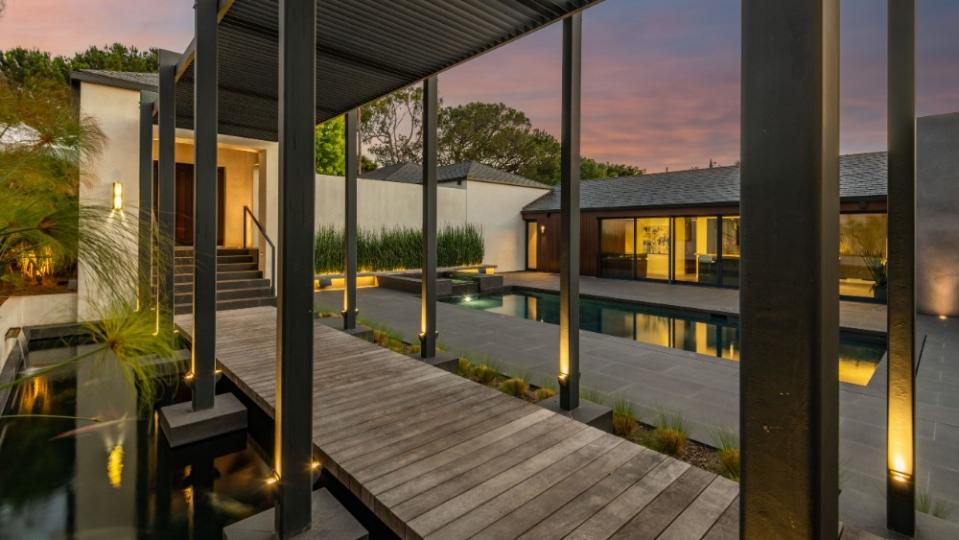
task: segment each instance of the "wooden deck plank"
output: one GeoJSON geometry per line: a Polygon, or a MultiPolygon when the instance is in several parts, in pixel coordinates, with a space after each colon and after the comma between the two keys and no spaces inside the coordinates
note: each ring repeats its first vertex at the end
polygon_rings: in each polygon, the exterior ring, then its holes
{"type": "Polygon", "coordinates": [[[561,460],[553,463],[543,470],[481,505],[474,511],[463,515],[426,538],[457,540],[461,538],[469,538],[500,518],[588,464],[625,442],[617,437],[609,436],[600,438],[561,460]]]}
{"type": "MultiPolygon", "coordinates": [[[[520,400],[327,327],[318,321],[314,328],[314,445],[324,467],[402,538],[557,538],[565,536],[588,538],[652,538],[657,536],[721,539],[738,535],[738,485],[520,400]]],[[[269,415],[274,415],[276,309],[264,307],[218,313],[217,347],[219,367],[235,385],[269,415]]],[[[193,328],[191,315],[177,316],[176,322],[188,337],[193,328]]]]}
{"type": "MultiPolygon", "coordinates": [[[[738,495],[733,501],[703,538],[703,540],[735,540],[739,538],[739,527],[740,499],[738,495]]],[[[850,534],[849,538],[847,539],[847,532],[851,532],[850,527],[844,527],[842,538],[845,540],[870,540],[879,538],[866,533],[856,534],[850,534]]]]}
{"type": "Polygon", "coordinates": [[[518,507],[474,536],[475,539],[492,540],[517,537],[551,515],[570,501],[603,479],[643,451],[640,447],[630,444],[622,444],[576,472],[525,504],[518,507]]]}
{"type": "Polygon", "coordinates": [[[665,540],[679,540],[689,538],[701,538],[709,531],[738,494],[738,484],[722,477],[717,476],[707,488],[683,512],[663,533],[659,538],[665,540]]]}
{"type": "Polygon", "coordinates": [[[603,508],[610,502],[644,476],[652,469],[664,462],[665,456],[649,451],[639,453],[631,460],[618,468],[603,479],[573,499],[520,537],[527,540],[537,539],[548,540],[564,537],[603,508]]]}
{"type": "Polygon", "coordinates": [[[651,503],[642,510],[611,537],[617,540],[653,540],[668,527],[672,522],[709,484],[713,478],[712,474],[696,467],[690,467],[686,472],[664,491],[651,503]]]}
{"type": "MultiPolygon", "coordinates": [[[[580,540],[595,540],[609,538],[620,528],[654,499],[686,471],[690,468],[689,464],[675,460],[665,460],[632,486],[604,507],[565,538],[580,540]]],[[[697,538],[690,535],[688,538],[697,538]]]]}

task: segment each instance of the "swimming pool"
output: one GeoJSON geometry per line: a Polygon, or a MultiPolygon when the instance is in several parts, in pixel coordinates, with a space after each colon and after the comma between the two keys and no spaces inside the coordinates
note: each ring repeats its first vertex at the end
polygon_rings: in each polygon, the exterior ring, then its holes
{"type": "MultiPolygon", "coordinates": [[[[738,318],[691,311],[685,311],[586,299],[580,299],[580,329],[656,345],[684,350],[735,361],[739,361],[740,349],[738,318]]],[[[557,294],[531,291],[518,291],[510,293],[452,298],[444,301],[468,308],[504,314],[554,324],[559,323],[559,298],[557,294]]],[[[840,339],[840,381],[857,385],[867,385],[885,351],[885,346],[882,340],[842,332],[840,339]]]]}

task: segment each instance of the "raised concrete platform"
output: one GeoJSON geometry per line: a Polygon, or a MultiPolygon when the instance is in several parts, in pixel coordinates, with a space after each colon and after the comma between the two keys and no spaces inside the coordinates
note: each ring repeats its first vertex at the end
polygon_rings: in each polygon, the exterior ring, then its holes
{"type": "Polygon", "coordinates": [[[333,317],[321,317],[316,319],[322,324],[331,328],[342,331],[348,334],[371,342],[373,338],[373,332],[371,328],[358,324],[357,323],[356,328],[349,330],[343,329],[343,317],[335,316],[333,317]]]}
{"type": "Polygon", "coordinates": [[[537,404],[551,411],[596,428],[608,432],[612,432],[612,409],[605,406],[581,399],[579,407],[572,411],[565,411],[560,408],[559,395],[557,394],[550,398],[537,402],[537,404]]]}
{"type": "MultiPolygon", "coordinates": [[[[363,540],[369,537],[366,530],[324,487],[312,493],[312,528],[294,538],[306,540],[312,539],[333,540],[363,540]]],[[[223,529],[223,540],[274,540],[276,536],[274,530],[274,507],[228,526],[223,529]]]]}
{"type": "Polygon", "coordinates": [[[247,410],[239,400],[232,393],[216,394],[213,408],[199,411],[193,411],[191,402],[185,402],[167,406],[160,409],[159,421],[161,429],[169,444],[173,448],[196,442],[239,430],[246,429],[247,425],[247,410]]]}
{"type": "Polygon", "coordinates": [[[427,364],[450,372],[454,372],[458,366],[459,356],[445,351],[437,351],[434,357],[426,359],[422,358],[419,353],[411,354],[410,357],[422,361],[427,364]]]}

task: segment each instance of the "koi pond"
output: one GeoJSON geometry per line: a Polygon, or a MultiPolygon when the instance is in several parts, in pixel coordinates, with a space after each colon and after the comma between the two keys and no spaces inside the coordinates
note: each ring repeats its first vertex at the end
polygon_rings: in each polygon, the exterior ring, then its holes
{"type": "MultiPolygon", "coordinates": [[[[132,391],[113,361],[94,355],[80,362],[35,377],[0,394],[0,538],[220,538],[222,527],[273,506],[273,492],[264,480],[272,472],[255,442],[244,431],[172,451],[161,437],[154,407],[140,405],[137,391],[132,391]]],[[[18,377],[91,351],[92,345],[68,344],[61,339],[51,343],[30,343],[29,352],[17,358],[18,377]]],[[[186,389],[164,388],[162,402],[171,402],[178,391],[182,400],[186,389]]]]}

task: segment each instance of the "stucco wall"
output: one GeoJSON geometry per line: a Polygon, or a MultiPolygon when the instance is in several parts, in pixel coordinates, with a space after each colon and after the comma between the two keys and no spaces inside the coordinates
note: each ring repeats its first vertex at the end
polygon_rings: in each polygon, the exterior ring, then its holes
{"type": "MultiPolygon", "coordinates": [[[[124,212],[111,216],[115,220],[135,219],[135,212],[138,205],[138,153],[139,92],[83,82],[80,88],[80,114],[95,119],[106,137],[106,141],[102,151],[81,168],[81,179],[79,194],[81,204],[95,206],[107,207],[111,204],[112,184],[118,181],[123,185],[124,212]]],[[[97,298],[104,297],[99,293],[98,286],[91,278],[90,272],[85,270],[85,261],[81,244],[78,271],[79,316],[82,321],[95,316],[96,311],[91,304],[97,298]]],[[[131,245],[125,255],[130,259],[130,264],[136,264],[136,245],[131,245]]],[[[128,287],[131,299],[134,291],[132,282],[128,287]]]]}
{"type": "MultiPolygon", "coordinates": [[[[422,224],[422,187],[418,184],[362,179],[358,179],[357,190],[357,219],[359,227],[372,230],[394,227],[406,227],[419,228],[422,224]]],[[[316,226],[331,225],[342,227],[345,219],[345,181],[343,177],[316,175],[315,216],[316,226]]],[[[440,185],[437,191],[437,221],[439,229],[449,225],[460,225],[466,222],[466,189],[440,185]]]]}
{"type": "MultiPolygon", "coordinates": [[[[522,207],[543,194],[545,190],[473,181],[468,181],[465,186],[440,184],[438,188],[437,215],[439,228],[449,225],[473,224],[483,231],[485,250],[485,263],[497,265],[500,271],[519,270],[525,267],[525,231],[521,211],[522,207]]],[[[422,187],[418,184],[360,179],[357,186],[358,224],[361,228],[370,229],[399,226],[419,228],[422,222],[422,187]]],[[[342,227],[345,218],[344,181],[342,177],[316,175],[315,226],[330,225],[342,227]]]]}
{"type": "Polygon", "coordinates": [[[917,124],[917,308],[922,313],[940,315],[959,316],[959,112],[919,118],[917,124]]]}
{"type": "Polygon", "coordinates": [[[11,349],[12,342],[7,344],[5,337],[8,329],[28,326],[77,322],[78,308],[78,297],[77,293],[53,294],[10,297],[0,305],[0,347],[0,371],[11,349]]]}
{"type": "Polygon", "coordinates": [[[523,270],[525,266],[525,222],[521,214],[522,208],[548,191],[547,190],[491,183],[471,181],[466,183],[467,201],[467,213],[469,221],[481,227],[483,232],[486,262],[497,265],[499,271],[523,270]]]}

